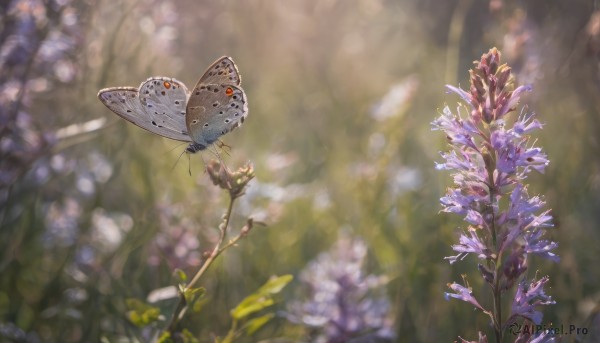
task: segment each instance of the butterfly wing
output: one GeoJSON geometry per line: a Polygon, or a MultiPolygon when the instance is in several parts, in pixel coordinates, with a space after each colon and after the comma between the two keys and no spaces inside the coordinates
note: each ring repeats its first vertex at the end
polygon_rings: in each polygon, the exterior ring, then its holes
{"type": "Polygon", "coordinates": [[[243,123],[248,114],[247,99],[245,94],[242,88],[229,84],[205,84],[199,83],[192,92],[188,101],[187,108],[186,122],[189,134],[193,141],[206,146],[215,142],[218,138],[239,126],[243,123]]]}
{"type": "MultiPolygon", "coordinates": [[[[176,106],[169,110],[165,109],[167,103],[183,100],[181,107],[185,107],[188,92],[184,85],[176,80],[163,78],[152,78],[141,84],[139,89],[131,87],[119,87],[102,89],[98,94],[98,97],[104,105],[119,116],[148,131],[170,139],[187,142],[191,141],[185,122],[185,111],[182,115],[176,106]],[[161,83],[168,80],[179,85],[174,93],[171,93],[162,100],[158,95],[147,93],[142,103],[140,96],[140,90],[144,91],[149,90],[142,87],[153,80],[160,80],[161,83]]],[[[162,96],[160,89],[158,93],[162,96]]]]}
{"type": "Polygon", "coordinates": [[[154,77],[147,80],[140,85],[139,92],[140,101],[147,114],[157,126],[174,132],[178,135],[181,134],[187,136],[187,130],[185,122],[186,109],[186,105],[189,92],[184,84],[176,79],[160,77],[154,77]]]}
{"type": "Polygon", "coordinates": [[[223,56],[215,61],[205,72],[197,84],[228,84],[238,86],[241,84],[241,78],[238,71],[237,67],[231,58],[227,56],[223,56]]]}

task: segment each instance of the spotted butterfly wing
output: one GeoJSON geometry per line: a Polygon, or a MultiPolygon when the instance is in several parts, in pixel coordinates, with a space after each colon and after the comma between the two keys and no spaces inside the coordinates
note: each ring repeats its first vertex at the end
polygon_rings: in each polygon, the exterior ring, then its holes
{"type": "Polygon", "coordinates": [[[195,88],[188,102],[186,122],[187,122],[190,135],[193,141],[202,145],[207,146],[215,142],[218,138],[234,129],[243,123],[248,112],[247,101],[245,93],[240,87],[229,85],[202,84],[195,88]]]}
{"type": "Polygon", "coordinates": [[[104,105],[121,117],[146,130],[164,137],[185,142],[191,141],[185,122],[185,107],[189,92],[184,84],[174,79],[159,77],[154,77],[143,82],[138,89],[131,87],[122,87],[101,89],[98,96],[104,105]]]}
{"type": "Polygon", "coordinates": [[[207,70],[191,93],[187,104],[186,115],[186,122],[189,134],[193,141],[200,145],[199,149],[213,143],[223,135],[240,126],[248,115],[247,98],[245,93],[239,85],[241,81],[237,68],[230,57],[222,57],[212,64],[207,70]]]}
{"type": "Polygon", "coordinates": [[[231,58],[227,56],[223,56],[215,61],[211,66],[209,66],[203,75],[200,79],[198,83],[207,84],[228,84],[238,86],[240,86],[241,82],[241,77],[239,74],[237,67],[231,58]]]}

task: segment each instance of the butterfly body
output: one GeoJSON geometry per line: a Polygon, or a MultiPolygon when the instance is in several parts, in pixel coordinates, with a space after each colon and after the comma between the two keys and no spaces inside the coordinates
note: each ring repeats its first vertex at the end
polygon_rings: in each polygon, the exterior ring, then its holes
{"type": "Polygon", "coordinates": [[[98,94],[99,99],[110,109],[119,116],[148,131],[167,138],[190,143],[185,151],[192,153],[203,150],[223,136],[243,123],[248,114],[247,98],[241,86],[241,80],[236,65],[231,58],[225,56],[214,62],[207,70],[190,93],[183,83],[175,79],[162,77],[152,77],[141,84],[139,88],[127,87],[106,88],[101,90],[98,94]]]}

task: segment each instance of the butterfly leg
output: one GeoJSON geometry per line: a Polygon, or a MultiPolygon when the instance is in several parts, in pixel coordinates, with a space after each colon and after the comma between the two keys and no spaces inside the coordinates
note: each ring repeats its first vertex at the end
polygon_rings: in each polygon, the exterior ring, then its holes
{"type": "MultiPolygon", "coordinates": [[[[223,160],[222,157],[217,148],[213,146],[214,150],[214,151],[209,148],[207,150],[211,151],[217,158],[220,164],[229,172],[231,172],[227,165],[223,160]]],[[[220,143],[222,143],[221,141],[220,143]]]]}
{"type": "Polygon", "coordinates": [[[211,145],[206,149],[209,151],[218,159],[220,163],[223,163],[223,160],[220,154],[219,153],[218,149],[212,145],[211,145]]]}
{"type": "Polygon", "coordinates": [[[200,154],[204,167],[204,171],[206,174],[207,170],[207,164],[204,158],[203,150],[202,152],[201,150],[200,154]]]}
{"type": "Polygon", "coordinates": [[[233,148],[222,141],[223,140],[218,139],[216,144],[218,148],[219,148],[223,151],[229,156],[232,149],[233,148]]]}

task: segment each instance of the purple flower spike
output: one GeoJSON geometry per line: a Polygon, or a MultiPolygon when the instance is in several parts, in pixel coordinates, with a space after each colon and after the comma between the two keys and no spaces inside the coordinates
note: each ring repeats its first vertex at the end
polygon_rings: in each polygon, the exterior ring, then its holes
{"type": "MultiPolygon", "coordinates": [[[[479,274],[490,287],[494,306],[494,312],[485,312],[491,317],[497,341],[502,341],[504,318],[501,318],[502,295],[518,283],[519,287],[513,303],[513,313],[509,319],[514,322],[515,317],[525,318],[537,324],[541,323],[542,313],[534,309],[539,305],[554,304],[552,300],[543,293],[543,286],[549,279],[544,278],[527,286],[521,281],[528,268],[529,255],[536,255],[558,262],[559,258],[554,252],[559,244],[543,237],[553,225],[550,210],[544,209],[546,204],[540,196],[529,196],[525,182],[532,169],[542,174],[549,163],[547,156],[530,136],[534,131],[543,127],[533,113],[522,110],[516,118],[511,118],[523,94],[532,90],[531,86],[515,86],[510,67],[500,63],[500,53],[494,48],[482,56],[470,73],[470,86],[468,91],[452,86],[445,86],[449,92],[457,94],[464,103],[454,113],[446,106],[439,117],[432,122],[432,129],[443,131],[446,135],[449,145],[449,151],[440,153],[445,162],[436,163],[436,169],[452,171],[453,185],[440,200],[443,212],[459,214],[469,224],[467,232],[460,235],[458,243],[451,247],[458,254],[444,258],[452,264],[462,260],[471,254],[484,261],[478,265],[479,274]],[[471,110],[466,116],[465,108],[471,110]]],[[[456,293],[446,293],[446,298],[453,297],[469,302],[483,310],[469,289],[455,283],[449,286],[456,293]]]]}

